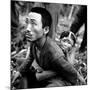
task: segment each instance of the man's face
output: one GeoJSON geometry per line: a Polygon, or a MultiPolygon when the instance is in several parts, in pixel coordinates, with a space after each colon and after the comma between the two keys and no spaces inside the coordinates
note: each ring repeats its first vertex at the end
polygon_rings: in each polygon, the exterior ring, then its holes
{"type": "Polygon", "coordinates": [[[26,26],[25,35],[27,39],[27,40],[32,41],[34,41],[42,37],[44,32],[44,31],[42,27],[42,19],[41,21],[42,18],[40,14],[32,12],[30,12],[28,16],[28,18],[26,18],[26,26]]]}

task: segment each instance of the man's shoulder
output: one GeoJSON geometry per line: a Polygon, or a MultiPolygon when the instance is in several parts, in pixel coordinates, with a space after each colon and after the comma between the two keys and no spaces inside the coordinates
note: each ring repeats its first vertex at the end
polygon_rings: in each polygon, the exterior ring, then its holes
{"type": "Polygon", "coordinates": [[[47,50],[51,49],[49,50],[53,50],[60,51],[58,50],[62,51],[62,50],[56,42],[51,38],[47,38],[47,46],[49,49],[47,50]]]}
{"type": "Polygon", "coordinates": [[[46,43],[47,51],[48,52],[49,52],[55,56],[60,56],[64,55],[63,51],[62,50],[57,44],[54,40],[48,37],[47,40],[47,45],[46,43]]]}

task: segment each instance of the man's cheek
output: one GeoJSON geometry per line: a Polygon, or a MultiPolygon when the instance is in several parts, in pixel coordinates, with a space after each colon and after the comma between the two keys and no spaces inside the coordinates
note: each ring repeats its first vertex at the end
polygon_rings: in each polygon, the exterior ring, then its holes
{"type": "Polygon", "coordinates": [[[34,32],[37,37],[40,37],[44,34],[42,33],[44,32],[35,30],[34,32]]]}

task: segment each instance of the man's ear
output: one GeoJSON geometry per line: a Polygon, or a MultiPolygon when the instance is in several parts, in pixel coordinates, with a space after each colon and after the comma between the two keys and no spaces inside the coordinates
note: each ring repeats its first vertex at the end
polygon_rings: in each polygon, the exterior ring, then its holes
{"type": "Polygon", "coordinates": [[[44,33],[45,35],[48,34],[49,30],[49,27],[47,26],[45,27],[44,28],[44,33]]]}

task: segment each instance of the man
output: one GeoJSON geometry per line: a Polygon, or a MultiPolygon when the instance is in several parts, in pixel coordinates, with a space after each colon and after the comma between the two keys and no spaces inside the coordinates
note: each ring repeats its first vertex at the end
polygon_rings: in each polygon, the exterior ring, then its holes
{"type": "MultiPolygon", "coordinates": [[[[78,78],[79,80],[79,75],[77,71],[75,69],[70,63],[66,61],[64,54],[61,48],[49,37],[48,36],[49,31],[51,26],[52,20],[51,16],[47,10],[43,8],[38,7],[34,7],[33,9],[32,7],[30,14],[29,12],[27,19],[26,18],[27,27],[26,25],[25,35],[28,41],[31,43],[30,54],[26,61],[23,62],[21,66],[17,69],[17,73],[16,71],[13,81],[13,82],[21,75],[22,75],[27,71],[28,71],[32,64],[32,63],[34,60],[34,58],[39,66],[39,69],[36,69],[35,75],[37,82],[40,82],[40,87],[54,87],[70,85],[76,85],[78,78]]],[[[35,81],[31,81],[32,84],[35,81]]],[[[31,75],[30,77],[32,78],[31,75]]]]}

